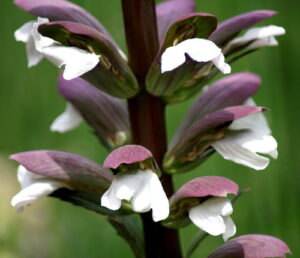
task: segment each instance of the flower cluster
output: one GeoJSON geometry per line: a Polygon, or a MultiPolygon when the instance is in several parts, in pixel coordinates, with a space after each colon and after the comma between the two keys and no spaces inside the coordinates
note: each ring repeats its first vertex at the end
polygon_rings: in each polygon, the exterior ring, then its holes
{"type": "MultiPolygon", "coordinates": [[[[213,236],[222,235],[225,242],[236,233],[236,227],[230,216],[234,210],[229,194],[238,195],[237,183],[221,176],[204,176],[195,178],[181,186],[175,193],[165,193],[164,176],[170,176],[196,168],[215,152],[219,153],[223,158],[257,170],[265,169],[270,161],[267,156],[277,159],[277,144],[263,114],[267,109],[255,105],[252,97],[261,85],[259,76],[249,73],[238,73],[227,76],[207,86],[218,73],[228,74],[232,71],[230,64],[253,49],[278,45],[275,37],[286,33],[282,27],[272,26],[249,28],[273,15],[273,11],[255,11],[239,15],[218,24],[216,16],[195,12],[194,0],[168,0],[156,6],[159,48],[142,86],[128,63],[125,55],[103,26],[89,13],[75,4],[61,0],[14,0],[18,7],[38,17],[36,21],[28,22],[15,32],[15,39],[26,44],[28,66],[32,67],[45,58],[61,69],[62,73],[58,78],[59,92],[67,102],[66,109],[51,125],[51,130],[63,133],[75,128],[83,121],[87,122],[101,142],[110,152],[102,166],[75,154],[48,150],[19,153],[10,157],[19,163],[18,178],[22,189],[10,202],[19,211],[41,198],[50,195],[96,211],[114,220],[123,216],[152,211],[153,222],[160,222],[161,227],[177,229],[192,223],[200,229],[213,236]],[[201,91],[201,93],[187,113],[160,161],[155,153],[141,145],[133,134],[131,116],[124,99],[137,98],[142,94],[157,98],[165,104],[170,104],[185,100],[201,91]]],[[[246,235],[231,240],[208,257],[223,257],[242,253],[249,257],[272,257],[281,257],[290,252],[287,246],[279,240],[271,237],[258,235],[246,235]],[[263,242],[263,247],[256,244],[263,242]]],[[[127,221],[122,221],[124,230],[127,221]]],[[[127,232],[131,237],[134,232],[127,232]]]]}

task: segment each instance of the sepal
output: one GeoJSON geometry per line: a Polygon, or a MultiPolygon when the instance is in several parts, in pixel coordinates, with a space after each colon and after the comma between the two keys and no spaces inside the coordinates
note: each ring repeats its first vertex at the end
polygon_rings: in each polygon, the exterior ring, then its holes
{"type": "Polygon", "coordinates": [[[48,150],[42,150],[38,151],[32,151],[14,154],[9,157],[16,161],[30,171],[41,176],[57,180],[67,184],[74,189],[78,189],[86,191],[90,191],[98,193],[103,193],[108,188],[112,178],[112,174],[107,171],[99,165],[92,161],[78,155],[65,152],[48,150]]]}
{"type": "Polygon", "coordinates": [[[271,10],[256,10],[258,11],[253,11],[249,12],[236,16],[230,18],[218,24],[217,28],[209,37],[210,41],[211,40],[219,46],[222,47],[229,41],[239,34],[242,30],[254,25],[276,14],[276,12],[271,10]]]}
{"type": "Polygon", "coordinates": [[[265,258],[272,257],[285,258],[287,254],[291,254],[290,250],[286,243],[279,239],[271,236],[266,235],[254,234],[246,235],[240,236],[229,241],[220,247],[207,257],[210,258],[241,258],[239,257],[248,258],[265,258]]]}
{"type": "Polygon", "coordinates": [[[168,0],[157,4],[156,9],[157,22],[159,39],[162,45],[166,33],[170,25],[171,25],[177,20],[178,20],[185,15],[195,12],[196,6],[194,0],[168,0]]]}
{"type": "Polygon", "coordinates": [[[81,78],[77,78],[72,80],[65,80],[61,75],[58,79],[58,86],[60,94],[69,102],[73,105],[90,126],[94,129],[95,133],[106,147],[110,149],[123,145],[130,142],[130,133],[129,118],[127,108],[125,104],[122,100],[115,98],[104,93],[99,90],[86,81],[81,78]]]}

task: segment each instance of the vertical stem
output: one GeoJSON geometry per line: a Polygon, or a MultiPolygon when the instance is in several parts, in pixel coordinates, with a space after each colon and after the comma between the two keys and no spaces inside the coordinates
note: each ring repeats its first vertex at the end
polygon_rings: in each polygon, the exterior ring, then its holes
{"type": "MultiPolygon", "coordinates": [[[[165,106],[162,100],[147,93],[143,93],[128,101],[131,123],[131,127],[134,143],[142,145],[148,148],[153,154],[160,167],[161,165],[162,159],[166,149],[166,137],[165,118],[164,114],[165,106]]],[[[161,226],[159,223],[154,223],[151,214],[149,212],[142,215],[144,230],[146,257],[149,258],[181,258],[181,250],[178,231],[161,226]]],[[[172,195],[173,191],[173,185],[171,176],[167,174],[162,174],[161,181],[165,191],[168,196],[172,195]]]]}
{"type": "MultiPolygon", "coordinates": [[[[150,150],[159,166],[161,166],[162,160],[165,153],[167,144],[166,135],[165,110],[165,104],[161,99],[153,96],[146,92],[145,87],[145,78],[151,64],[158,50],[158,41],[156,20],[155,5],[154,0],[122,0],[122,4],[127,44],[129,56],[129,64],[138,80],[141,91],[138,95],[133,98],[128,100],[128,104],[130,117],[133,142],[144,146],[150,150]]],[[[157,223],[153,222],[152,217],[150,213],[144,213],[142,217],[144,229],[145,247],[146,258],[182,258],[178,231],[166,228],[157,223]]],[[[162,174],[161,181],[165,191],[168,196],[172,195],[173,191],[173,185],[171,176],[166,174],[162,174]]]]}
{"type": "Polygon", "coordinates": [[[138,80],[143,83],[147,72],[157,52],[159,46],[157,32],[156,17],[155,8],[155,4],[153,0],[122,0],[123,16],[125,28],[126,39],[128,51],[129,59],[129,63],[138,80]]]}

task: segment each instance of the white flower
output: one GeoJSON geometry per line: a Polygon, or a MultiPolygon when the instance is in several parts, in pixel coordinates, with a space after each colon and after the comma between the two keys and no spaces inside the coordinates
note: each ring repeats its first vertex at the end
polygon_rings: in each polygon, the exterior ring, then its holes
{"type": "Polygon", "coordinates": [[[100,56],[75,47],[62,46],[59,42],[55,41],[50,38],[42,36],[38,31],[39,25],[50,21],[46,18],[41,18],[39,17],[37,21],[38,22],[32,21],[25,24],[19,29],[15,33],[15,37],[17,41],[21,41],[26,43],[26,47],[29,67],[33,66],[39,63],[44,56],[46,58],[55,65],[60,68],[64,66],[64,71],[63,75],[66,80],[70,80],[80,76],[89,71],[93,69],[99,62],[100,56]]]}
{"type": "Polygon", "coordinates": [[[166,49],[161,58],[161,73],[167,72],[173,70],[183,64],[186,60],[186,54],[195,61],[200,62],[207,62],[212,61],[219,70],[225,74],[231,73],[231,68],[225,61],[224,55],[222,54],[221,49],[216,46],[212,41],[206,39],[196,38],[188,39],[181,42],[175,46],[170,47],[166,49]]]}
{"type": "Polygon", "coordinates": [[[54,120],[50,128],[51,131],[63,133],[71,130],[77,127],[83,120],[82,116],[81,115],[71,103],[67,103],[65,110],[65,111],[54,120]]]}
{"type": "Polygon", "coordinates": [[[42,198],[47,196],[55,191],[60,188],[71,188],[64,183],[60,182],[56,180],[45,177],[31,172],[21,165],[18,167],[18,171],[17,176],[22,190],[11,199],[11,205],[16,208],[18,212],[23,211],[24,207],[31,204],[36,201],[42,198]]]}
{"type": "Polygon", "coordinates": [[[231,47],[237,45],[243,45],[252,42],[248,47],[247,45],[247,49],[253,49],[265,46],[277,46],[278,44],[277,39],[276,41],[275,36],[285,35],[285,29],[282,27],[271,25],[263,27],[248,29],[245,34],[243,36],[236,38],[230,42],[228,43],[228,47],[231,47]]]}
{"type": "Polygon", "coordinates": [[[189,216],[192,222],[198,227],[209,234],[215,236],[222,234],[225,241],[236,233],[236,227],[233,220],[228,216],[232,214],[233,210],[231,203],[227,198],[221,197],[212,197],[199,205],[190,209],[189,212],[189,216]]]}
{"type": "Polygon", "coordinates": [[[148,211],[152,208],[152,217],[155,222],[162,220],[168,217],[169,213],[169,204],[168,199],[165,193],[157,175],[153,171],[149,170],[140,170],[133,173],[120,173],[115,176],[110,187],[104,194],[101,199],[101,205],[109,209],[114,210],[118,210],[121,206],[121,201],[124,200],[131,201],[132,207],[135,212],[143,213],[148,211]]]}
{"type": "MultiPolygon", "coordinates": [[[[266,119],[262,113],[257,113],[237,120],[233,121],[226,132],[224,138],[213,143],[212,144],[213,148],[224,158],[249,167],[259,170],[265,169],[269,163],[269,159],[263,156],[256,154],[258,153],[267,154],[276,159],[278,155],[277,148],[277,141],[271,136],[271,132],[266,119]]],[[[255,105],[255,103],[250,100],[245,104],[251,105],[255,105]]]]}

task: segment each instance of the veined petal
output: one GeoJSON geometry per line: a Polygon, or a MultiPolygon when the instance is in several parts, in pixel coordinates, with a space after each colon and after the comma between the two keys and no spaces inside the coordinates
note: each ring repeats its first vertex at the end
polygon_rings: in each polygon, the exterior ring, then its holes
{"type": "Polygon", "coordinates": [[[167,48],[162,55],[161,60],[161,69],[162,73],[173,70],[179,66],[184,63],[185,59],[186,59],[185,54],[187,54],[194,60],[198,62],[205,62],[212,61],[217,67],[219,69],[224,73],[230,72],[230,66],[225,63],[223,54],[221,53],[221,49],[216,46],[213,42],[205,39],[197,38],[189,39],[183,41],[175,46],[167,48]]]}
{"type": "Polygon", "coordinates": [[[224,216],[225,228],[225,232],[223,233],[223,237],[224,241],[226,241],[231,237],[236,234],[236,227],[232,219],[230,218],[232,217],[227,216],[225,218],[224,216]]]}
{"type": "Polygon", "coordinates": [[[225,223],[221,213],[228,209],[228,199],[221,197],[213,197],[204,202],[197,206],[190,209],[189,212],[189,216],[192,221],[196,226],[210,234],[216,236],[225,233],[226,229],[225,223]]]}
{"type": "Polygon", "coordinates": [[[21,164],[18,168],[18,179],[20,183],[22,190],[11,199],[11,205],[16,208],[18,212],[21,212],[25,206],[31,204],[37,200],[50,194],[60,188],[72,188],[64,183],[53,179],[47,178],[29,171],[24,167],[21,164]]]}
{"type": "Polygon", "coordinates": [[[55,119],[50,128],[51,131],[63,133],[71,130],[75,128],[81,123],[83,119],[80,114],[74,107],[72,104],[68,103],[67,104],[64,112],[55,119]]]}
{"type": "Polygon", "coordinates": [[[55,65],[60,68],[65,65],[63,75],[64,79],[69,80],[76,78],[80,76],[93,69],[99,62],[100,56],[93,53],[90,53],[85,50],[74,47],[69,47],[58,45],[54,45],[56,46],[51,46],[43,48],[40,52],[51,62],[55,65]]]}
{"type": "MultiPolygon", "coordinates": [[[[257,153],[267,154],[276,159],[278,155],[277,148],[277,142],[274,137],[270,136],[271,132],[268,123],[264,115],[261,112],[259,113],[252,114],[233,121],[225,135],[222,139],[211,144],[225,159],[228,159],[240,164],[259,170],[265,169],[269,163],[269,159],[259,155],[257,153]]],[[[250,98],[243,104],[248,105],[255,106],[255,102],[250,98]]]]}
{"type": "Polygon", "coordinates": [[[228,131],[223,139],[217,141],[211,144],[216,151],[224,158],[232,161],[236,163],[240,164],[259,170],[265,169],[269,163],[269,159],[265,157],[258,155],[256,152],[267,154],[265,149],[276,149],[275,140],[271,140],[272,135],[269,137],[263,136],[250,130],[246,131],[232,132],[228,131]],[[270,146],[263,146],[268,145],[270,146]]]}

